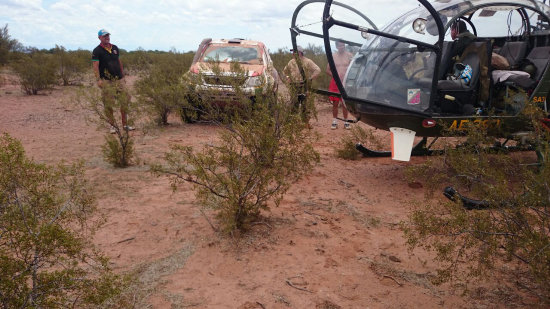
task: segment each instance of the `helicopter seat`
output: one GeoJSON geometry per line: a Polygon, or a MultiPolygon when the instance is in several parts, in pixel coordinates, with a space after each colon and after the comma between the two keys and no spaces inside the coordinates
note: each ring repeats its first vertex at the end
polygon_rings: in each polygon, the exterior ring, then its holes
{"type": "Polygon", "coordinates": [[[439,68],[438,80],[442,80],[445,79],[446,74],[450,71],[449,67],[452,62],[451,56],[452,46],[453,41],[445,41],[443,42],[442,51],[441,64],[439,68]]]}
{"type": "Polygon", "coordinates": [[[536,71],[531,77],[534,81],[539,81],[545,71],[549,61],[550,57],[550,46],[543,46],[541,47],[536,47],[531,50],[527,58],[535,67],[536,71]]]}
{"type": "Polygon", "coordinates": [[[440,101],[441,112],[445,113],[468,114],[473,113],[473,106],[471,102],[475,102],[477,98],[477,94],[479,82],[480,70],[480,61],[479,56],[475,49],[469,49],[468,53],[462,56],[462,64],[471,66],[472,71],[471,80],[467,83],[461,80],[438,80],[438,90],[440,101]]]}
{"type": "Polygon", "coordinates": [[[517,69],[519,64],[521,60],[525,58],[527,49],[527,45],[528,45],[526,41],[506,41],[503,46],[499,49],[498,54],[506,58],[507,59],[511,69],[517,69]]]}
{"type": "Polygon", "coordinates": [[[531,89],[536,86],[542,75],[546,69],[550,55],[550,46],[544,46],[542,47],[537,47],[533,48],[525,59],[520,61],[520,66],[516,69],[519,71],[510,71],[504,73],[517,73],[513,74],[502,82],[498,83],[499,79],[495,78],[494,74],[500,71],[493,71],[493,79],[497,85],[501,84],[506,87],[521,88],[527,90],[531,89]]]}

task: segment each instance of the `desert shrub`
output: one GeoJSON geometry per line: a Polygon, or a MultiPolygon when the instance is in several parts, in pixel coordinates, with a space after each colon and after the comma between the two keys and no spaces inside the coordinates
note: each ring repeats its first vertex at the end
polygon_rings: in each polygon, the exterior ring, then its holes
{"type": "Polygon", "coordinates": [[[53,51],[54,59],[56,63],[57,67],[57,73],[59,77],[62,81],[64,86],[70,85],[78,77],[86,71],[90,69],[90,52],[82,50],[72,51],[68,51],[62,46],[56,45],[53,51]]]}
{"type": "Polygon", "coordinates": [[[182,104],[181,102],[185,100],[185,89],[182,85],[181,80],[182,76],[188,71],[192,58],[185,54],[167,53],[157,57],[157,61],[153,64],[150,72],[136,83],[136,89],[137,95],[140,105],[145,106],[147,111],[152,114],[158,124],[163,125],[168,125],[168,114],[182,104]]]}
{"type": "Polygon", "coordinates": [[[56,69],[56,65],[52,55],[38,52],[26,55],[13,64],[13,69],[19,77],[22,89],[27,95],[36,95],[40,90],[51,89],[57,82],[56,69]]]}
{"type": "Polygon", "coordinates": [[[125,71],[135,73],[143,72],[144,71],[148,71],[153,62],[152,58],[152,54],[148,52],[141,48],[138,48],[137,50],[129,52],[123,55],[123,62],[125,71]]]}
{"type": "Polygon", "coordinates": [[[84,109],[90,111],[92,115],[89,120],[96,123],[103,129],[109,129],[113,132],[114,136],[106,135],[105,139],[105,143],[102,147],[103,154],[106,161],[112,164],[116,167],[126,167],[132,164],[135,157],[132,137],[129,132],[129,126],[134,126],[134,120],[140,113],[139,107],[132,99],[123,81],[110,82],[104,81],[101,88],[93,87],[81,89],[76,98],[79,105],[84,109]],[[126,115],[126,125],[123,125],[121,114],[126,115]]]}
{"type": "Polygon", "coordinates": [[[381,149],[383,145],[380,139],[374,134],[374,130],[370,128],[366,129],[362,128],[359,124],[353,126],[351,130],[348,131],[349,133],[345,135],[335,150],[335,153],[337,157],[348,160],[358,160],[360,153],[356,148],[356,144],[359,143],[363,145],[370,145],[377,149],[381,149]]]}
{"type": "Polygon", "coordinates": [[[121,52],[121,56],[123,56],[123,60],[125,71],[138,74],[147,73],[152,69],[154,65],[160,62],[167,58],[177,58],[183,64],[187,63],[190,64],[193,58],[194,52],[188,52],[184,53],[178,52],[173,48],[170,52],[154,50],[146,50],[141,47],[133,51],[125,52],[121,52]]]}
{"type": "Polygon", "coordinates": [[[511,286],[510,290],[531,292],[548,305],[550,298],[550,208],[550,180],[548,131],[540,125],[544,115],[539,108],[529,106],[525,114],[532,120],[534,131],[528,140],[538,147],[539,161],[542,165],[535,167],[530,164],[535,156],[513,155],[495,152],[491,147],[495,141],[484,128],[470,127],[467,134],[467,141],[459,147],[447,147],[444,156],[430,160],[424,165],[409,172],[412,179],[430,182],[424,187],[431,188],[428,197],[432,195],[434,190],[450,184],[458,187],[461,193],[488,203],[488,207],[480,210],[469,210],[462,205],[459,199],[455,202],[437,202],[430,199],[418,204],[403,227],[411,248],[422,247],[434,251],[441,266],[438,271],[437,283],[450,282],[464,284],[467,288],[485,278],[502,277],[500,285],[511,286]]]}
{"type": "Polygon", "coordinates": [[[189,182],[195,185],[197,199],[201,205],[215,210],[219,221],[224,231],[245,230],[257,219],[262,209],[269,209],[269,203],[279,204],[283,196],[292,184],[312,169],[315,163],[319,161],[319,156],[312,146],[313,134],[301,120],[299,116],[289,112],[288,103],[273,97],[260,97],[253,107],[248,108],[243,114],[234,114],[231,124],[225,125],[216,144],[206,146],[199,152],[190,147],[174,146],[171,152],[166,154],[166,166],[157,165],[153,167],[153,171],[171,176],[172,185],[176,188],[181,182],[189,182]],[[245,114],[249,116],[243,119],[239,116],[245,114]]]}
{"type": "Polygon", "coordinates": [[[91,237],[103,221],[96,215],[95,200],[84,177],[83,164],[48,166],[34,162],[27,157],[20,142],[5,134],[0,137],[0,308],[82,308],[93,305],[99,305],[118,293],[122,287],[122,279],[111,272],[108,259],[92,245],[91,237]]]}
{"type": "MultiPolygon", "coordinates": [[[[217,60],[212,60],[206,64],[208,67],[208,78],[219,80],[224,80],[224,88],[220,88],[204,86],[206,76],[201,73],[196,74],[188,72],[181,79],[182,91],[184,92],[185,100],[181,101],[178,108],[181,117],[184,122],[193,122],[200,119],[210,121],[221,124],[228,124],[237,119],[250,117],[249,109],[254,107],[257,102],[250,97],[252,93],[245,92],[243,88],[245,81],[248,77],[248,72],[237,62],[231,62],[228,67],[224,62],[217,60]],[[227,96],[226,87],[232,89],[231,94],[227,96]]],[[[264,92],[262,86],[255,89],[254,96],[266,102],[274,99],[275,93],[268,91],[264,92]],[[262,96],[271,96],[269,99],[262,96]]]]}
{"type": "Polygon", "coordinates": [[[124,130],[121,134],[116,136],[110,135],[105,135],[105,144],[102,145],[102,152],[104,157],[107,162],[111,164],[115,167],[126,167],[131,164],[131,160],[133,159],[134,155],[134,146],[133,141],[128,133],[124,130]]]}

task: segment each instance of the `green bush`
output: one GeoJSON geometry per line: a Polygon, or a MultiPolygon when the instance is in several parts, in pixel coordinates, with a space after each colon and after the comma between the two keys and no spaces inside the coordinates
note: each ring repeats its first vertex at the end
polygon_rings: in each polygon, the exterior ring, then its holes
{"type": "Polygon", "coordinates": [[[26,55],[13,64],[13,69],[19,77],[22,89],[27,95],[37,95],[39,90],[51,89],[57,82],[56,69],[56,64],[52,55],[36,52],[30,55],[26,55]]]}
{"type": "MultiPolygon", "coordinates": [[[[219,123],[231,124],[236,118],[246,118],[250,117],[249,109],[256,104],[255,99],[251,99],[251,93],[247,93],[243,90],[244,82],[247,79],[248,73],[238,62],[231,62],[228,69],[224,69],[224,67],[219,60],[214,60],[207,63],[209,73],[208,78],[221,80],[225,78],[224,85],[231,89],[229,96],[226,89],[204,86],[205,82],[204,80],[205,76],[201,73],[197,74],[187,73],[181,79],[182,91],[184,92],[185,100],[181,101],[179,106],[180,116],[184,122],[192,122],[201,119],[219,123]],[[229,80],[226,76],[230,76],[229,80]]],[[[262,86],[255,89],[254,96],[265,102],[269,101],[273,101],[276,94],[269,91],[264,92],[262,86]],[[270,96],[270,98],[264,98],[263,95],[270,96]]]]}
{"type": "Polygon", "coordinates": [[[376,149],[381,149],[385,146],[380,139],[374,134],[374,130],[370,128],[365,130],[358,124],[352,127],[348,134],[346,134],[340,143],[339,147],[335,149],[336,156],[343,159],[350,160],[358,160],[360,153],[356,148],[356,144],[360,143],[363,145],[371,145],[369,147],[373,147],[376,149]]]}
{"type": "Polygon", "coordinates": [[[69,166],[58,165],[52,167],[36,163],[27,158],[20,142],[5,134],[0,139],[0,308],[81,308],[92,305],[99,305],[119,293],[122,286],[122,280],[111,271],[108,259],[94,247],[91,241],[94,232],[103,221],[97,219],[95,200],[85,179],[82,163],[69,166]]]}
{"type": "Polygon", "coordinates": [[[137,73],[149,70],[153,62],[152,59],[152,54],[148,52],[141,48],[138,48],[137,50],[121,54],[122,62],[123,60],[124,70],[127,72],[137,73]]]}
{"type": "Polygon", "coordinates": [[[190,147],[174,146],[172,152],[166,154],[167,166],[153,166],[153,172],[170,175],[174,189],[180,183],[186,181],[195,185],[197,198],[202,205],[215,210],[224,231],[229,232],[236,230],[245,231],[253,221],[257,220],[262,209],[269,209],[269,203],[278,204],[292,184],[311,170],[315,163],[319,161],[319,155],[312,147],[313,134],[299,116],[289,112],[288,103],[273,97],[259,97],[255,105],[242,106],[245,112],[233,114],[231,121],[220,134],[219,141],[214,145],[206,146],[198,153],[190,147]],[[240,115],[248,115],[243,120],[240,115]]]}
{"type": "Polygon", "coordinates": [[[115,137],[112,135],[105,135],[105,143],[102,147],[102,152],[105,160],[111,164],[115,167],[126,167],[131,164],[131,162],[134,156],[134,146],[133,141],[128,133],[124,131],[119,138],[119,136],[115,137]]]}
{"type": "Polygon", "coordinates": [[[144,106],[149,113],[152,114],[158,124],[163,125],[168,125],[168,114],[180,106],[185,99],[185,94],[186,90],[181,82],[182,76],[186,73],[190,66],[192,59],[192,55],[188,54],[168,53],[156,57],[157,61],[152,66],[150,72],[136,83],[136,91],[140,105],[144,106]]]}
{"type": "Polygon", "coordinates": [[[70,85],[78,77],[85,72],[90,70],[90,52],[83,50],[72,51],[68,51],[62,46],[56,45],[53,51],[54,58],[57,66],[57,72],[59,77],[62,81],[64,86],[70,85]]]}
{"type": "Polygon", "coordinates": [[[129,132],[129,126],[134,126],[134,120],[141,113],[138,106],[132,99],[123,81],[110,82],[104,81],[101,89],[97,87],[93,87],[84,89],[77,95],[77,101],[82,108],[91,112],[93,118],[92,121],[97,123],[101,128],[108,129],[113,132],[114,136],[109,135],[105,137],[105,143],[102,147],[105,160],[116,167],[127,167],[133,163],[134,155],[134,150],[132,137],[129,132]],[[121,113],[126,114],[126,127],[123,123],[121,113]]]}
{"type": "Polygon", "coordinates": [[[534,156],[518,156],[496,152],[491,147],[495,141],[483,128],[473,126],[469,128],[466,142],[459,147],[448,146],[443,157],[428,160],[427,164],[409,172],[412,180],[429,182],[424,186],[431,189],[428,196],[434,195],[432,191],[448,184],[457,187],[461,193],[473,198],[486,201],[490,207],[480,210],[467,210],[460,201],[443,203],[430,200],[418,204],[404,227],[410,248],[422,247],[434,251],[442,266],[438,271],[437,283],[447,282],[462,283],[468,288],[485,278],[499,277],[500,286],[509,290],[527,292],[537,296],[546,304],[550,303],[550,199],[549,132],[541,126],[541,120],[546,115],[538,108],[530,106],[525,109],[525,116],[532,120],[534,131],[528,139],[537,149],[540,166],[534,167],[529,160],[533,160],[534,156]]]}

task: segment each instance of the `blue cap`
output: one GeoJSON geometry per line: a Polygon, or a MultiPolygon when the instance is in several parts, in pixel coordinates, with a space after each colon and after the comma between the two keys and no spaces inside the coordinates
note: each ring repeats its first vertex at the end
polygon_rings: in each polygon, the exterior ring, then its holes
{"type": "Polygon", "coordinates": [[[110,34],[106,29],[102,29],[98,31],[98,37],[104,36],[105,35],[110,34]]]}

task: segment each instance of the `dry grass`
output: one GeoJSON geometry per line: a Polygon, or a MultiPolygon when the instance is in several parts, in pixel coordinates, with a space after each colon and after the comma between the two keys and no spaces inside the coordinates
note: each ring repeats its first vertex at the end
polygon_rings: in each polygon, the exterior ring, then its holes
{"type": "Polygon", "coordinates": [[[379,227],[382,223],[380,219],[376,217],[363,214],[357,210],[355,206],[345,201],[322,198],[307,200],[299,200],[299,204],[305,208],[309,208],[311,210],[323,210],[332,213],[343,213],[350,216],[357,222],[361,223],[364,227],[369,228],[375,228],[379,227]]]}
{"type": "MultiPolygon", "coordinates": [[[[113,300],[110,304],[105,304],[105,308],[151,308],[148,299],[156,293],[159,292],[159,288],[166,283],[164,278],[176,273],[179,269],[183,268],[187,260],[193,253],[194,249],[190,244],[183,248],[164,258],[138,266],[131,276],[131,282],[118,299],[113,300]]],[[[172,304],[171,308],[182,308],[188,306],[201,304],[190,304],[186,303],[183,295],[163,292],[164,298],[172,304]]]]}
{"type": "Polygon", "coordinates": [[[391,262],[389,258],[387,260],[377,261],[367,257],[361,257],[360,260],[364,261],[368,264],[370,269],[381,278],[387,278],[394,281],[397,284],[401,286],[406,282],[422,287],[430,291],[435,296],[441,296],[440,293],[431,282],[431,279],[435,276],[429,273],[417,273],[415,272],[397,269],[394,262],[390,263],[391,262]]]}

